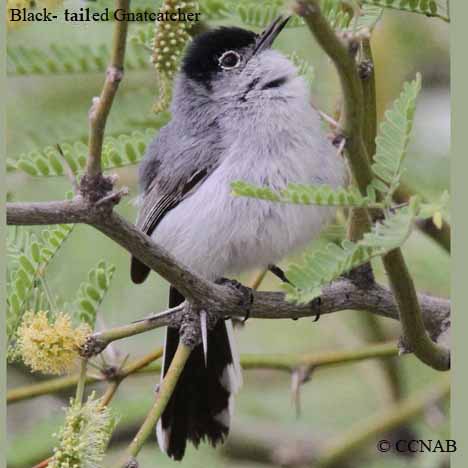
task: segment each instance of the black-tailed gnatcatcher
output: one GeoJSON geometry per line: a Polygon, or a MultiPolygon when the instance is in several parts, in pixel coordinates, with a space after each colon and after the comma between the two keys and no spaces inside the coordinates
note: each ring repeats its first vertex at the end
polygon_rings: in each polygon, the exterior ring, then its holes
{"type": "MultiPolygon", "coordinates": [[[[256,199],[231,196],[230,182],[238,180],[282,190],[288,183],[327,184],[333,187],[344,185],[347,177],[345,163],[322,129],[319,115],[311,105],[308,87],[291,61],[270,47],[288,19],[279,17],[261,35],[235,27],[223,27],[197,36],[189,47],[176,80],[171,108],[172,118],[149,146],[139,172],[141,191],[138,227],[174,256],[201,276],[214,281],[228,275],[273,264],[310,242],[333,216],[335,210],[326,207],[277,204],[256,199]]],[[[238,357],[234,350],[231,321],[220,320],[208,334],[207,363],[201,343],[194,349],[157,427],[159,448],[178,461],[184,456],[187,439],[197,446],[204,437],[213,445],[223,441],[228,433],[233,406],[233,395],[242,383],[238,357]]],[[[178,344],[178,329],[167,328],[162,375],[167,371],[178,344]]],[[[149,268],[133,257],[130,276],[135,283],[142,283],[149,274],[149,268]]],[[[171,287],[169,305],[173,308],[185,299],[171,287]]]]}

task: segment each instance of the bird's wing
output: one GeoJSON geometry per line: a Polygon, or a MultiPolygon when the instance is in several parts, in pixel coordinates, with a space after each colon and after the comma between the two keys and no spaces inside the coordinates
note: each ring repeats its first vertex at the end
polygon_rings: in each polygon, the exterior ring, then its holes
{"type": "Polygon", "coordinates": [[[186,177],[170,184],[163,184],[159,182],[157,177],[142,196],[142,202],[136,226],[150,236],[166,213],[177,206],[181,202],[192,194],[208,177],[213,171],[213,167],[206,167],[196,169],[186,177]]]}
{"type": "MultiPolygon", "coordinates": [[[[215,165],[207,165],[204,167],[199,167],[178,180],[171,180],[165,183],[157,177],[154,178],[142,195],[142,201],[136,226],[150,236],[154,231],[159,223],[168,212],[196,191],[199,186],[211,175],[215,168],[215,165]]],[[[144,264],[134,257],[132,257],[131,270],[131,275],[132,281],[138,284],[143,282],[148,276],[150,269],[144,264]]]]}

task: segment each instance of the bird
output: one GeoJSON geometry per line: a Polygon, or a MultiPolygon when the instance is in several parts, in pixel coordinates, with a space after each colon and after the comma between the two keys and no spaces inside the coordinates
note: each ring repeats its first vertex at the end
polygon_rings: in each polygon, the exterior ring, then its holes
{"type": "MultiPolygon", "coordinates": [[[[174,81],[170,120],[149,144],[139,168],[140,195],[136,226],[188,268],[205,279],[215,281],[244,272],[274,264],[309,244],[334,217],[334,209],[330,207],[283,204],[232,195],[231,183],[239,180],[281,191],[290,183],[326,185],[337,188],[346,184],[347,176],[346,164],[322,127],[319,112],[312,106],[309,87],[290,59],[271,47],[290,17],[280,15],[261,34],[238,27],[225,26],[212,29],[193,38],[186,50],[174,81]]],[[[219,319],[207,333],[205,346],[201,343],[193,349],[171,397],[157,425],[156,434],[160,449],[175,460],[183,459],[188,440],[197,447],[203,439],[215,446],[227,438],[233,411],[234,395],[240,388],[242,377],[230,319],[219,319]]],[[[167,371],[179,342],[179,330],[167,327],[161,378],[167,371]]],[[[140,285],[147,277],[151,269],[133,256],[131,262],[131,280],[140,285]]],[[[169,292],[169,307],[175,307],[186,299],[171,285],[169,292]]]]}

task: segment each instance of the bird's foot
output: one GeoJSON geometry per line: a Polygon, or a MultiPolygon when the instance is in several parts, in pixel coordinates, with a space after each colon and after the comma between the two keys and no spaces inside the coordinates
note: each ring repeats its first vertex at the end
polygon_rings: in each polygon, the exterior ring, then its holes
{"type": "Polygon", "coordinates": [[[251,289],[245,286],[236,280],[224,278],[221,278],[216,281],[217,284],[229,286],[242,294],[241,305],[245,308],[246,312],[242,322],[245,323],[249,319],[250,315],[251,307],[253,303],[254,297],[251,289]]]}
{"type": "Polygon", "coordinates": [[[313,322],[317,322],[320,318],[321,317],[320,308],[322,301],[321,297],[316,297],[316,298],[312,300],[311,305],[313,309],[317,309],[318,310],[313,321],[313,322]]]}

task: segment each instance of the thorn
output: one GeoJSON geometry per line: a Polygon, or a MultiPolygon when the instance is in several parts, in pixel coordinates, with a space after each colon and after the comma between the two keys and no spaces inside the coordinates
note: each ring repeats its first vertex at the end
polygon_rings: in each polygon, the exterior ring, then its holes
{"type": "Polygon", "coordinates": [[[124,187],[123,188],[117,191],[112,192],[109,194],[105,196],[96,202],[96,206],[100,206],[109,203],[114,205],[119,203],[122,198],[122,197],[127,196],[129,192],[128,188],[124,187]]]}
{"type": "Polygon", "coordinates": [[[291,380],[291,398],[295,408],[296,412],[296,417],[299,418],[301,413],[300,388],[299,373],[297,369],[292,373],[291,380]]]}
{"type": "Polygon", "coordinates": [[[202,339],[203,348],[205,364],[205,367],[207,367],[207,355],[208,351],[207,330],[207,314],[205,310],[201,310],[199,314],[200,316],[200,324],[202,339]]]}
{"type": "Polygon", "coordinates": [[[335,136],[332,142],[332,143],[337,149],[337,155],[341,155],[343,152],[346,146],[347,140],[346,142],[346,138],[341,134],[339,134],[335,136]]]}
{"type": "Polygon", "coordinates": [[[343,131],[342,127],[340,125],[335,119],[324,112],[318,109],[317,110],[317,111],[322,119],[330,125],[333,129],[333,130],[338,131],[342,133],[343,131]]]}
{"type": "Polygon", "coordinates": [[[118,367],[118,370],[119,372],[124,368],[127,363],[130,356],[131,355],[127,353],[121,362],[118,367]]]}
{"type": "Polygon", "coordinates": [[[172,308],[162,312],[137,320],[131,322],[132,324],[144,322],[149,322],[157,320],[162,318],[169,317],[173,315],[177,312],[183,309],[179,306],[172,308]]]}
{"type": "Polygon", "coordinates": [[[313,369],[314,368],[302,366],[295,369],[292,374],[291,379],[291,393],[292,401],[295,407],[296,411],[296,417],[299,418],[301,414],[301,392],[300,392],[302,385],[310,380],[313,369]]]}
{"type": "Polygon", "coordinates": [[[57,149],[64,162],[65,166],[65,170],[67,174],[67,176],[72,186],[73,191],[76,195],[79,191],[78,183],[77,181],[72,168],[71,167],[68,161],[65,157],[62,149],[60,145],[57,142],[56,147],[57,149]]]}

